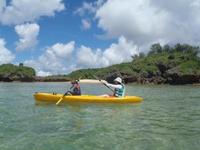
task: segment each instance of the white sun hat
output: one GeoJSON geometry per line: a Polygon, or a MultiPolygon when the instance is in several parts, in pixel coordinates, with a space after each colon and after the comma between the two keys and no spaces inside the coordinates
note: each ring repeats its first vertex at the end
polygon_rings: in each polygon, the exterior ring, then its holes
{"type": "Polygon", "coordinates": [[[119,83],[122,84],[122,79],[120,77],[117,77],[117,78],[113,80],[119,83]]]}

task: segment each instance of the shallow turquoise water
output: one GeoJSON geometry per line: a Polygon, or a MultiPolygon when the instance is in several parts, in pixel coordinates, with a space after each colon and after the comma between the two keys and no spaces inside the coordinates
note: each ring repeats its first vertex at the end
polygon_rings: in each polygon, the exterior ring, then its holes
{"type": "MultiPolygon", "coordinates": [[[[38,91],[49,92],[57,92],[62,93],[70,86],[65,83],[0,83],[0,150],[78,150],[110,149],[121,150],[142,150],[146,149],[151,150],[178,150],[199,149],[200,141],[200,87],[194,86],[145,86],[131,85],[127,86],[127,94],[141,96],[144,98],[144,102],[137,104],[63,104],[57,107],[53,104],[41,103],[36,105],[32,96],[34,92],[38,91]]],[[[89,85],[83,84],[82,89],[83,93],[96,94],[102,94],[110,91],[104,87],[93,84],[89,85]]]]}

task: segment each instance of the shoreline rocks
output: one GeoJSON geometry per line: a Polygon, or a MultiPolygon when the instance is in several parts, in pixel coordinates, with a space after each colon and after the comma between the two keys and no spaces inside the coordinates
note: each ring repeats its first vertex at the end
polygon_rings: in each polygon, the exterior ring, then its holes
{"type": "Polygon", "coordinates": [[[185,75],[175,73],[173,74],[163,74],[152,76],[153,75],[148,75],[144,77],[145,76],[137,76],[125,75],[122,73],[115,73],[111,74],[107,75],[109,76],[104,77],[108,82],[113,83],[113,80],[118,76],[122,77],[125,83],[130,83],[147,84],[162,84],[179,85],[192,84],[196,84],[200,83],[200,75],[190,74],[183,74],[185,75]]]}

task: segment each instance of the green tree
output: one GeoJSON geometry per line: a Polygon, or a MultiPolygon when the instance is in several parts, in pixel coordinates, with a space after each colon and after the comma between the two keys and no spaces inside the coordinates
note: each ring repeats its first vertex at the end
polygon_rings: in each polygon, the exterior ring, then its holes
{"type": "Polygon", "coordinates": [[[158,43],[154,44],[153,44],[150,49],[150,53],[149,51],[148,55],[157,54],[162,52],[162,46],[158,43]]]}
{"type": "Polygon", "coordinates": [[[139,53],[139,58],[144,58],[145,56],[146,55],[142,52],[139,53]]]}
{"type": "Polygon", "coordinates": [[[170,46],[167,44],[163,46],[163,51],[166,52],[170,52],[171,50],[170,46]]]}

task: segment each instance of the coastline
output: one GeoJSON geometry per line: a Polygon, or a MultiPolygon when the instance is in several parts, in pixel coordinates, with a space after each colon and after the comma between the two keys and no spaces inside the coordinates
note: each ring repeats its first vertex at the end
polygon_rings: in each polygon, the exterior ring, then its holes
{"type": "MultiPolygon", "coordinates": [[[[18,80],[14,81],[16,80],[8,82],[4,81],[0,81],[0,83],[28,83],[43,82],[69,82],[70,84],[71,80],[53,80],[49,79],[51,80],[40,80],[26,81],[20,81],[18,80]]],[[[103,82],[107,82],[104,80],[98,81],[100,80],[90,79],[81,79],[80,81],[79,79],[80,83],[92,83],[97,84],[95,83],[101,84],[101,81],[103,82]]]]}
{"type": "MultiPolygon", "coordinates": [[[[55,82],[60,83],[65,82],[69,83],[72,81],[70,80],[36,80],[32,81],[12,81],[10,82],[0,81],[0,83],[57,83],[55,82]]],[[[128,83],[125,83],[125,85],[132,85],[130,84],[137,85],[155,85],[153,86],[160,85],[169,85],[174,86],[181,85],[179,86],[183,85],[188,86],[186,85],[190,86],[194,86],[199,87],[200,85],[200,81],[199,83],[195,83],[181,84],[171,84],[167,83],[157,84],[152,82],[148,83],[131,82],[130,82],[126,82],[128,83]]],[[[79,83],[88,84],[103,84],[99,81],[94,79],[83,79],[79,81],[81,82],[79,83]]],[[[102,80],[103,82],[106,80],[102,80]]]]}
{"type": "Polygon", "coordinates": [[[200,59],[198,54],[199,48],[185,44],[187,45],[182,45],[178,44],[173,47],[169,47],[166,50],[166,47],[162,47],[158,44],[154,45],[153,44],[149,53],[145,55],[139,54],[141,55],[133,56],[133,61],[112,65],[107,67],[99,68],[92,68],[75,70],[70,73],[66,74],[60,74],[48,76],[37,76],[34,68],[29,67],[25,66],[21,63],[17,66],[12,64],[4,64],[0,65],[0,82],[69,82],[74,80],[79,79],[86,83],[99,83],[95,80],[95,76],[100,79],[104,79],[111,84],[116,77],[122,77],[124,84],[134,83],[142,85],[161,85],[165,84],[174,85],[193,85],[200,86],[200,59]],[[156,49],[155,46],[159,46],[161,50],[156,49]]]}

